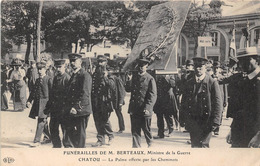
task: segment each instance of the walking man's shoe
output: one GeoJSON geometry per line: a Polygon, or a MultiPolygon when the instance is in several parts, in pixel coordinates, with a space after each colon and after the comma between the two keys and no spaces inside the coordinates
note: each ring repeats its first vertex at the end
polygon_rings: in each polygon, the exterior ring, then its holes
{"type": "Polygon", "coordinates": [[[173,132],[172,132],[167,135],[165,136],[168,137],[172,137],[173,136],[173,132]]]}
{"type": "Polygon", "coordinates": [[[116,133],[119,134],[123,133],[123,130],[120,130],[116,133]]]}
{"type": "Polygon", "coordinates": [[[99,141],[98,141],[94,144],[92,144],[92,147],[99,147],[103,145],[103,143],[99,141]]]}
{"type": "Polygon", "coordinates": [[[110,138],[109,138],[107,146],[108,144],[109,146],[113,143],[113,139],[115,138],[112,137],[110,138]]]}
{"type": "Polygon", "coordinates": [[[46,139],[42,141],[41,144],[46,144],[51,143],[51,140],[50,139],[46,139]]]}
{"type": "Polygon", "coordinates": [[[157,139],[164,139],[164,137],[162,136],[155,136],[152,138],[157,139]]]}
{"type": "Polygon", "coordinates": [[[41,145],[40,142],[35,142],[31,144],[30,143],[30,147],[35,148],[33,147],[37,147],[41,145]]]}

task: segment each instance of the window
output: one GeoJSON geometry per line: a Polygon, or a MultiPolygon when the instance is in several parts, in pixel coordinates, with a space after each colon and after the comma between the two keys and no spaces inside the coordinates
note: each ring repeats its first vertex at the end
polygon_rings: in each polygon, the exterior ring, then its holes
{"type": "Polygon", "coordinates": [[[254,44],[256,47],[259,43],[257,42],[260,42],[260,29],[256,29],[255,31],[254,29],[254,44]]]}
{"type": "Polygon", "coordinates": [[[112,42],[107,40],[105,41],[104,42],[104,48],[111,48],[112,43],[110,43],[112,42]]]}
{"type": "Polygon", "coordinates": [[[211,32],[210,34],[212,38],[212,46],[219,46],[219,33],[217,32],[211,32]]]}

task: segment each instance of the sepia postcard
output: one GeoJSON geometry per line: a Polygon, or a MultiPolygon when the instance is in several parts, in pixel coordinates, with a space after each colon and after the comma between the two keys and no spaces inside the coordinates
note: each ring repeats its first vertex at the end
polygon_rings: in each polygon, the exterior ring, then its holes
{"type": "Polygon", "coordinates": [[[112,166],[154,165],[185,166],[260,166],[260,124],[260,60],[260,0],[254,0],[149,0],[102,1],[32,0],[27,1],[1,0],[1,7],[1,158],[1,166],[72,166],[83,165],[112,166]],[[195,73],[202,72],[203,65],[206,73],[200,75],[195,73]],[[193,70],[187,67],[193,65],[193,70]],[[217,70],[221,76],[216,75],[217,70]]]}

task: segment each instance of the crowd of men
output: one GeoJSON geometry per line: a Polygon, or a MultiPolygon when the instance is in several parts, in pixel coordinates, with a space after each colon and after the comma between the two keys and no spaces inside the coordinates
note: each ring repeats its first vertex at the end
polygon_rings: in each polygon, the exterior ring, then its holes
{"type": "Polygon", "coordinates": [[[153,139],[162,139],[166,137],[174,137],[174,130],[184,126],[186,131],[190,133],[190,143],[193,148],[209,148],[212,134],[218,135],[222,120],[223,114],[226,110],[226,118],[233,118],[230,132],[226,141],[233,147],[260,147],[260,78],[259,55],[255,47],[248,47],[238,52],[237,57],[230,57],[228,65],[223,69],[223,65],[219,62],[200,57],[196,57],[186,61],[186,68],[178,75],[157,75],[152,71],[146,71],[151,61],[145,57],[145,50],[141,52],[137,62],[136,70],[126,74],[122,77],[122,73],[115,72],[107,64],[107,57],[103,55],[97,56],[97,62],[94,72],[90,73],[82,68],[82,58],[80,54],[69,54],[70,68],[68,73],[66,60],[60,59],[54,61],[55,71],[46,60],[31,63],[31,68],[25,72],[19,59],[15,59],[10,65],[14,68],[10,71],[2,64],[1,79],[1,89],[2,109],[8,109],[8,103],[5,93],[8,88],[12,92],[13,100],[21,103],[21,109],[30,108],[29,118],[37,118],[37,127],[32,147],[39,146],[43,143],[52,143],[54,148],[66,147],[85,148],[86,130],[89,118],[92,112],[97,132],[97,142],[91,146],[96,147],[112,144],[114,139],[113,131],[109,120],[111,112],[115,111],[118,118],[119,128],[119,134],[125,131],[124,119],[121,111],[126,93],[130,92],[130,99],[128,109],[131,121],[132,147],[137,148],[141,147],[141,130],[143,131],[148,147],[152,147],[153,139]],[[152,136],[151,125],[153,111],[157,115],[158,136],[152,136]],[[30,94],[27,100],[25,89],[27,83],[30,94]],[[169,132],[165,135],[164,118],[169,132]],[[63,139],[60,138],[59,129],[61,125],[63,139]],[[109,141],[104,141],[107,134],[109,141]],[[43,142],[40,140],[44,134],[43,142]],[[47,121],[50,116],[50,122],[47,121]]]}

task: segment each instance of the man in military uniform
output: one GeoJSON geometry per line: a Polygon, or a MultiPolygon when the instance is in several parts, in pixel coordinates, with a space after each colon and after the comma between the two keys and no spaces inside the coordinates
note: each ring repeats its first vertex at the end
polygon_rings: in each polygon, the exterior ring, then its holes
{"type": "Polygon", "coordinates": [[[158,136],[154,137],[156,139],[163,138],[165,137],[164,132],[164,118],[166,121],[166,123],[169,131],[167,137],[168,137],[172,136],[174,128],[173,119],[173,115],[177,115],[178,108],[177,105],[176,98],[174,93],[175,83],[175,79],[173,75],[158,75],[156,76],[157,94],[157,100],[154,106],[154,112],[156,113],[157,117],[158,136]]]}
{"type": "Polygon", "coordinates": [[[206,67],[207,59],[199,57],[195,57],[197,58],[193,58],[194,63],[195,75],[188,80],[187,79],[186,88],[184,94],[186,95],[185,99],[182,101],[182,105],[188,116],[185,122],[187,128],[190,133],[191,143],[191,147],[196,148],[194,147],[203,148],[208,148],[211,136],[211,132],[217,128],[220,124],[221,113],[223,109],[223,104],[219,88],[217,81],[213,79],[210,75],[206,74],[206,67]]]}
{"type": "Polygon", "coordinates": [[[239,87],[240,96],[236,96],[240,98],[240,108],[234,113],[233,117],[233,121],[231,125],[231,133],[232,147],[259,147],[260,120],[260,96],[259,98],[260,90],[260,68],[258,63],[259,53],[258,55],[256,47],[249,47],[242,49],[238,50],[237,58],[239,59],[239,63],[242,68],[243,74],[240,79],[237,83],[239,87]]]}
{"type": "Polygon", "coordinates": [[[97,60],[98,64],[93,75],[92,99],[93,113],[96,128],[98,133],[97,132],[97,137],[98,141],[94,144],[91,146],[95,147],[105,145],[105,135],[109,136],[108,144],[109,146],[112,142],[114,138],[112,128],[109,119],[111,112],[114,111],[114,108],[112,100],[112,94],[114,90],[115,92],[115,81],[113,76],[108,74],[107,67],[107,60],[106,56],[102,55],[98,55],[97,60]]]}
{"type": "MultiPolygon", "coordinates": [[[[187,59],[185,65],[185,69],[182,74],[179,82],[177,82],[177,86],[179,90],[178,92],[181,97],[181,100],[185,100],[185,96],[184,92],[186,88],[186,83],[190,78],[194,76],[194,63],[192,59],[187,59]]],[[[180,125],[181,127],[185,127],[186,131],[184,132],[187,132],[187,128],[185,126],[185,118],[188,116],[184,113],[187,113],[187,111],[184,111],[184,109],[181,104],[181,101],[180,104],[180,108],[179,119],[180,125]]]]}
{"type": "Polygon", "coordinates": [[[51,138],[53,145],[54,148],[61,148],[61,142],[59,134],[59,127],[61,124],[62,131],[64,135],[65,131],[65,127],[64,116],[65,105],[67,94],[68,82],[69,84],[70,77],[65,71],[66,67],[65,60],[61,59],[55,61],[55,65],[57,73],[54,78],[53,81],[53,86],[51,90],[50,100],[48,102],[48,109],[47,107],[45,111],[47,115],[50,111],[51,116],[50,123],[50,128],[51,138]]]}
{"type": "Polygon", "coordinates": [[[66,125],[66,130],[65,137],[68,137],[69,141],[64,143],[64,146],[67,147],[84,148],[85,146],[86,134],[86,130],[89,118],[91,113],[92,113],[91,96],[92,79],[89,73],[85,71],[81,68],[82,58],[81,60],[82,55],[73,53],[68,55],[69,56],[70,64],[73,70],[73,72],[68,84],[67,93],[66,107],[65,114],[66,122],[65,127],[66,125]]]}
{"type": "Polygon", "coordinates": [[[133,75],[129,76],[128,80],[126,82],[126,87],[125,87],[127,92],[131,92],[131,96],[129,106],[128,113],[130,114],[131,122],[131,129],[133,141],[132,147],[137,148],[141,147],[141,128],[143,131],[149,148],[152,144],[151,121],[152,118],[153,108],[157,98],[157,89],[155,80],[151,75],[146,72],[149,62],[150,61],[145,58],[141,58],[139,59],[138,60],[138,73],[133,73],[133,75]]]}
{"type": "Polygon", "coordinates": [[[38,120],[35,137],[33,142],[35,143],[31,145],[31,147],[35,147],[40,145],[40,141],[41,139],[42,133],[44,134],[44,138],[43,143],[50,143],[50,135],[48,127],[48,122],[47,120],[48,114],[43,114],[50,96],[50,91],[52,87],[53,83],[53,82],[52,78],[46,75],[46,61],[42,61],[37,63],[37,66],[39,74],[39,78],[35,81],[35,86],[31,92],[27,102],[27,105],[28,109],[31,105],[31,104],[33,100],[33,104],[30,112],[29,117],[35,119],[36,116],[38,116],[38,120]]]}

